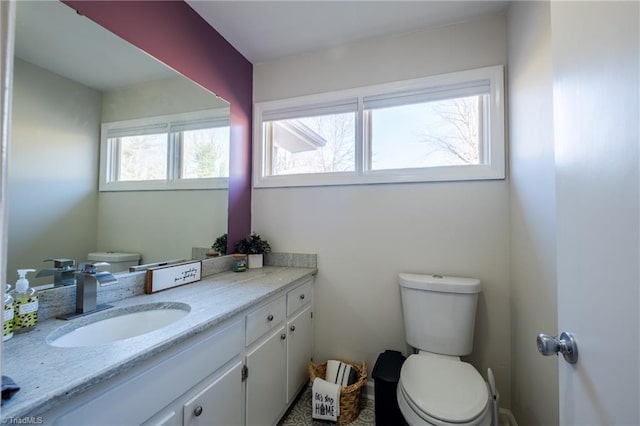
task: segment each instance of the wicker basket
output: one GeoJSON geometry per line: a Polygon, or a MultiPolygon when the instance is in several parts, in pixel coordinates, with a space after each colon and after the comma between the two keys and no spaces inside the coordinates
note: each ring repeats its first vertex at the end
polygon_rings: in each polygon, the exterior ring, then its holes
{"type": "MultiPolygon", "coordinates": [[[[358,416],[360,412],[360,396],[362,388],[367,383],[367,366],[365,361],[360,366],[347,361],[342,361],[355,369],[358,374],[358,380],[352,385],[342,387],[340,391],[340,414],[337,420],[337,424],[345,424],[353,422],[358,416]]],[[[316,376],[325,380],[326,374],[327,362],[316,364],[310,362],[309,367],[310,380],[312,384],[316,376]]]]}

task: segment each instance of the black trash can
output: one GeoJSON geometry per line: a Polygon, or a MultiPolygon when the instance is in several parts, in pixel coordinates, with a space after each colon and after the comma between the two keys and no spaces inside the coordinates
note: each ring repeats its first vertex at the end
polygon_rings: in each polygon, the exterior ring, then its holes
{"type": "Polygon", "coordinates": [[[380,426],[393,425],[402,425],[406,424],[398,406],[396,393],[397,387],[399,381],[401,368],[406,358],[400,352],[391,350],[385,350],[377,359],[374,367],[372,373],[375,385],[375,423],[380,426]]]}

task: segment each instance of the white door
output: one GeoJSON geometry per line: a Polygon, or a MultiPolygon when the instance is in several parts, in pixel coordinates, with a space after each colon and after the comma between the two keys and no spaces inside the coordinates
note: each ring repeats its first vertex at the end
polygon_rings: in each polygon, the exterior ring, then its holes
{"type": "Polygon", "coordinates": [[[287,331],[288,335],[287,340],[287,403],[291,402],[303,386],[307,384],[309,380],[309,363],[311,359],[312,351],[312,329],[311,306],[308,306],[294,318],[287,323],[287,331]]]}
{"type": "Polygon", "coordinates": [[[183,404],[183,426],[189,426],[226,426],[243,425],[243,390],[241,377],[242,363],[238,362],[230,367],[195,396],[183,404]]]}
{"type": "Polygon", "coordinates": [[[286,404],[286,339],[287,335],[283,325],[254,349],[247,354],[246,361],[248,372],[246,383],[246,426],[268,426],[276,424],[282,414],[286,404]]]}
{"type": "Polygon", "coordinates": [[[640,373],[639,338],[640,334],[639,195],[639,138],[640,10],[638,2],[555,2],[551,4],[551,29],[553,50],[555,151],[557,192],[557,243],[559,331],[574,332],[579,350],[579,360],[574,366],[559,357],[560,425],[639,425],[640,373]]]}

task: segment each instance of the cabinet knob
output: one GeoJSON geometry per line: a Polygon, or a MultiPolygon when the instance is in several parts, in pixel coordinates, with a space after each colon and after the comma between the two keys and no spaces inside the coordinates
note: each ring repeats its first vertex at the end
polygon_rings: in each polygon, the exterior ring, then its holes
{"type": "Polygon", "coordinates": [[[269,314],[267,318],[268,320],[269,321],[273,321],[274,317],[271,313],[270,316],[269,314]]]}
{"type": "Polygon", "coordinates": [[[292,332],[294,332],[296,328],[295,325],[291,325],[290,330],[292,332]]]}
{"type": "Polygon", "coordinates": [[[194,410],[194,414],[196,417],[200,416],[203,412],[203,407],[201,406],[197,406],[194,410]]]}
{"type": "Polygon", "coordinates": [[[285,340],[286,338],[286,334],[282,333],[280,337],[281,337],[281,340],[285,340]]]}
{"type": "Polygon", "coordinates": [[[303,294],[302,294],[298,297],[302,300],[306,299],[305,298],[305,295],[303,294]]]}

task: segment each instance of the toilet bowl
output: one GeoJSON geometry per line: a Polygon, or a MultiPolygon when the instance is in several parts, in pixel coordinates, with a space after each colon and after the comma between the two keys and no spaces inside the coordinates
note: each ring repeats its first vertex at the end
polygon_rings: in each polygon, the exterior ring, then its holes
{"type": "Polygon", "coordinates": [[[408,357],[401,369],[396,395],[400,411],[409,425],[489,426],[494,424],[493,418],[496,408],[494,394],[478,371],[471,364],[461,361],[459,357],[471,353],[473,346],[473,335],[478,295],[481,289],[479,280],[438,275],[400,273],[399,280],[407,343],[418,352],[408,357]]]}
{"type": "Polygon", "coordinates": [[[437,357],[426,354],[416,354],[409,357],[405,362],[401,370],[401,375],[397,389],[397,398],[399,407],[408,424],[413,425],[431,425],[444,426],[448,425],[465,426],[490,426],[492,417],[490,394],[486,382],[473,366],[460,360],[437,357]]]}

